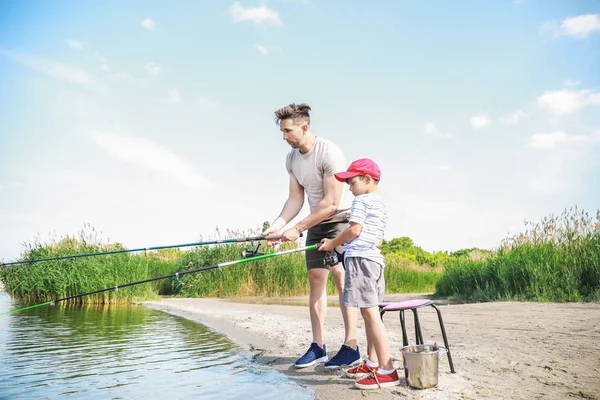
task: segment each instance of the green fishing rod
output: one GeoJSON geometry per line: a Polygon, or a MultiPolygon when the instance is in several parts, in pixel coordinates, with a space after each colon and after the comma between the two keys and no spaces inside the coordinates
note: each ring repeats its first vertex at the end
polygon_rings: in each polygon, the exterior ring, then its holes
{"type": "Polygon", "coordinates": [[[77,258],[124,253],[147,251],[174,248],[209,245],[234,243],[249,242],[280,239],[282,235],[274,235],[270,236],[263,236],[245,237],[198,242],[173,245],[159,246],[141,248],[116,250],[92,253],[88,253],[54,257],[37,259],[25,260],[4,263],[0,262],[0,266],[8,266],[22,264],[27,264],[45,261],[52,261],[77,258]]]}
{"type": "Polygon", "coordinates": [[[8,311],[0,314],[3,315],[48,305],[54,305],[59,302],[113,290],[117,291],[122,288],[174,277],[178,280],[181,276],[217,268],[221,269],[223,267],[245,263],[298,252],[316,249],[318,245],[314,244],[313,245],[287,250],[267,254],[263,254],[256,250],[249,253],[242,254],[258,254],[251,257],[241,259],[193,269],[181,271],[165,275],[113,286],[106,288],[53,300],[46,302],[8,311]]]}

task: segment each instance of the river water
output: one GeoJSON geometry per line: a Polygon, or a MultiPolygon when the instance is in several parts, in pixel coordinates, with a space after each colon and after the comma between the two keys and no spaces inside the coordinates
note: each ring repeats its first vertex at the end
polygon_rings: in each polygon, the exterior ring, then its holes
{"type": "MultiPolygon", "coordinates": [[[[177,316],[140,306],[66,306],[56,305],[41,307],[0,316],[0,399],[200,399],[236,399],[240,398],[281,399],[312,399],[314,395],[280,373],[253,362],[251,357],[225,336],[202,325],[177,316]]],[[[0,292],[0,313],[19,307],[5,292],[0,292]]]]}

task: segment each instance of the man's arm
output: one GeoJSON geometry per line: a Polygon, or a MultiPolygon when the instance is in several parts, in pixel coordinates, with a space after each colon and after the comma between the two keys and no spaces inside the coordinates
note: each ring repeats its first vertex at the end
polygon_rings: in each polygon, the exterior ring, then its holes
{"type": "Polygon", "coordinates": [[[341,193],[343,184],[337,181],[334,176],[323,177],[324,197],[307,217],[300,221],[294,226],[283,232],[281,240],[284,241],[293,241],[297,240],[302,232],[316,225],[330,216],[337,210],[341,197],[341,193]]]}
{"type": "Polygon", "coordinates": [[[304,189],[293,175],[289,174],[289,193],[287,201],[286,201],[280,214],[274,221],[270,227],[262,235],[276,234],[290,221],[298,215],[304,203],[304,189]]]}
{"type": "Polygon", "coordinates": [[[339,183],[333,175],[324,177],[323,178],[324,197],[317,205],[313,211],[305,218],[297,223],[295,227],[300,233],[318,224],[336,212],[338,208],[342,195],[343,183],[339,183]]]}

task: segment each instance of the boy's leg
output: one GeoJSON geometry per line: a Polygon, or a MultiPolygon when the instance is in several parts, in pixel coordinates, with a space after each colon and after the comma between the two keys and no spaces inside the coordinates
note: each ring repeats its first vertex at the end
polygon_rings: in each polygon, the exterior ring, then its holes
{"type": "MultiPolygon", "coordinates": [[[[370,367],[378,366],[379,364],[378,358],[374,344],[373,338],[370,336],[372,336],[372,332],[368,329],[367,330],[365,325],[365,329],[367,338],[367,358],[371,363],[370,367]]],[[[361,308],[361,315],[363,313],[361,308]]],[[[364,320],[364,315],[363,318],[364,320]]]]}
{"type": "Polygon", "coordinates": [[[378,307],[374,306],[375,307],[361,308],[361,313],[365,321],[365,327],[374,343],[375,351],[379,359],[380,363],[379,367],[370,375],[355,382],[355,386],[361,389],[374,389],[386,387],[393,387],[400,384],[400,380],[398,374],[391,361],[390,348],[388,335],[379,314],[378,307]]]}
{"type": "MultiPolygon", "coordinates": [[[[378,307],[371,307],[369,308],[361,308],[361,314],[365,322],[365,327],[367,332],[367,336],[374,347],[374,353],[379,361],[380,368],[387,370],[392,370],[393,366],[391,358],[389,339],[387,331],[379,314],[378,307]]],[[[369,358],[371,358],[371,353],[369,353],[369,358]]]]}

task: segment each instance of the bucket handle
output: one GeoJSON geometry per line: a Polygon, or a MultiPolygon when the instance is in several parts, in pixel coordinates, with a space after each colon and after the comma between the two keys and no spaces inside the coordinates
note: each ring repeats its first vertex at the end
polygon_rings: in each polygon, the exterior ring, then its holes
{"type": "MultiPolygon", "coordinates": [[[[437,345],[438,350],[438,354],[440,355],[444,355],[448,353],[448,349],[446,347],[437,345]]],[[[403,347],[400,349],[402,354],[404,354],[404,352],[402,352],[402,350],[409,347],[413,346],[415,345],[409,345],[404,347],[403,347]]]]}

